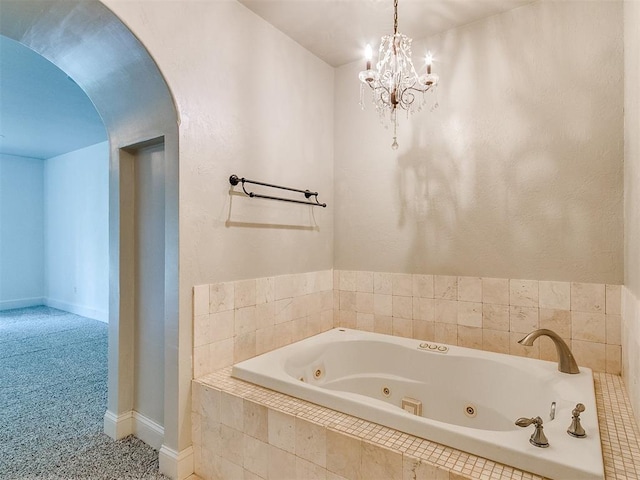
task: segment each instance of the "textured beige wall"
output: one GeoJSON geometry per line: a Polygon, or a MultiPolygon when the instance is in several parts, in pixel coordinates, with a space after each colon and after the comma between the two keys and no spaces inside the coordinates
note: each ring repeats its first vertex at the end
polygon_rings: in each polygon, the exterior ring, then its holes
{"type": "Polygon", "coordinates": [[[624,22],[625,76],[624,92],[625,98],[625,131],[624,154],[625,164],[624,175],[625,179],[624,186],[625,196],[624,200],[625,234],[625,273],[624,284],[636,297],[640,298],[640,153],[640,4],[636,2],[626,1],[624,5],[625,24],[624,22]]]}
{"type": "Polygon", "coordinates": [[[441,75],[440,107],[434,114],[424,110],[408,121],[402,116],[397,153],[390,149],[391,132],[382,127],[372,106],[362,112],[358,105],[357,73],[363,66],[360,62],[347,65],[336,71],[335,174],[335,265],[336,269],[501,277],[620,284],[623,276],[623,93],[622,4],[618,2],[538,2],[414,43],[414,59],[421,58],[428,46],[436,56],[435,70],[441,75]]]}
{"type": "MultiPolygon", "coordinates": [[[[333,69],[234,0],[149,2],[112,0],[109,5],[137,34],[156,60],[174,96],[180,116],[180,248],[181,284],[190,289],[197,284],[332,268],[333,210],[333,69]],[[330,204],[324,209],[230,195],[229,178],[231,174],[276,184],[319,191],[319,200],[330,204]]],[[[270,190],[269,194],[283,195],[287,193],[270,190]]]]}
{"type": "Polygon", "coordinates": [[[177,332],[178,344],[167,346],[166,358],[178,357],[170,377],[181,385],[176,411],[181,431],[176,445],[179,451],[190,446],[190,381],[192,377],[192,289],[194,285],[310,271],[331,269],[333,260],[333,69],[234,0],[198,1],[103,0],[143,43],[157,63],[174,97],[179,115],[179,292],[168,290],[167,295],[179,295],[179,325],[172,325],[168,334],[177,332]],[[228,179],[231,174],[297,188],[317,190],[329,207],[324,209],[231,195],[228,179]]]}
{"type": "Polygon", "coordinates": [[[624,205],[625,227],[625,286],[623,290],[623,323],[622,334],[623,356],[623,376],[637,419],[640,423],[640,211],[639,207],[640,203],[640,2],[625,1],[624,6],[625,108],[625,166],[624,205]]]}

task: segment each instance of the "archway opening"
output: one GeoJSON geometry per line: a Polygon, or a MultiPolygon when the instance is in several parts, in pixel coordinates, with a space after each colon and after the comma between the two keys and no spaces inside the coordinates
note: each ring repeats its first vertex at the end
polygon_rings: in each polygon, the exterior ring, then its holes
{"type": "Polygon", "coordinates": [[[116,440],[132,433],[160,447],[160,470],[177,478],[178,462],[185,459],[184,448],[190,444],[190,439],[181,438],[179,405],[180,383],[177,374],[178,344],[178,127],[177,114],[170,91],[159,70],[146,49],[114,14],[98,1],[64,1],[32,0],[28,2],[1,0],[0,34],[19,42],[53,63],[67,75],[87,94],[103,121],[109,136],[109,243],[108,401],[104,421],[105,432],[116,440]],[[132,206],[126,202],[130,183],[136,181],[129,170],[120,168],[129,151],[156,139],[162,139],[164,158],[161,166],[164,186],[163,265],[162,318],[156,320],[155,329],[162,332],[151,351],[141,349],[135,307],[136,277],[150,275],[148,271],[136,271],[133,276],[127,267],[136,262],[136,253],[129,241],[132,225],[128,224],[128,211],[132,206]],[[139,396],[140,365],[148,361],[149,354],[162,359],[157,369],[163,380],[161,406],[143,403],[152,396],[139,396]]]}

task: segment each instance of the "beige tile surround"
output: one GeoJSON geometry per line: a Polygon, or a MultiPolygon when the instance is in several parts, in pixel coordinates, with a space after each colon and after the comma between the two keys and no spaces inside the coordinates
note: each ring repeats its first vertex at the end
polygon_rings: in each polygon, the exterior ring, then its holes
{"type": "Polygon", "coordinates": [[[321,271],[195,286],[193,297],[194,352],[193,359],[194,378],[338,326],[427,340],[497,352],[551,360],[556,360],[555,348],[549,339],[542,337],[531,347],[520,346],[516,341],[535,328],[550,328],[563,337],[572,350],[579,364],[597,371],[621,374],[621,285],[470,277],[327,270],[321,271]]]}
{"type": "Polygon", "coordinates": [[[333,328],[333,275],[331,270],[195,286],[193,292],[193,333],[194,342],[193,363],[194,379],[208,373],[327,330],[333,328]]]}
{"type": "Polygon", "coordinates": [[[334,303],[336,311],[336,326],[427,340],[496,352],[549,360],[557,359],[554,345],[547,337],[539,338],[532,347],[523,347],[516,342],[527,333],[539,328],[548,328],[558,333],[570,347],[579,365],[585,366],[597,371],[619,375],[621,371],[621,285],[614,285],[528,280],[350,271],[334,271],[334,303]]]}
{"type": "Polygon", "coordinates": [[[623,347],[623,379],[633,408],[637,415],[640,416],[640,300],[630,289],[625,286],[622,293],[623,311],[622,337],[623,347]]]}
{"type": "MultiPolygon", "coordinates": [[[[516,341],[534,328],[550,328],[559,333],[572,348],[579,364],[604,372],[619,374],[621,361],[620,286],[582,283],[342,271],[324,271],[198,286],[194,287],[194,377],[201,379],[194,383],[194,442],[197,464],[204,478],[318,478],[336,480],[362,474],[373,475],[364,459],[384,459],[382,469],[396,469],[400,457],[403,476],[379,478],[415,478],[443,479],[478,478],[487,479],[540,478],[430,442],[433,451],[404,449],[407,435],[387,429],[381,438],[382,427],[229,378],[226,366],[338,326],[442,342],[503,353],[555,360],[554,346],[543,337],[531,348],[520,347],[516,341]],[[358,444],[359,458],[346,458],[313,450],[319,446],[300,446],[299,428],[323,429],[337,452],[358,444]],[[253,407],[256,420],[265,417],[275,431],[266,436],[245,429],[264,427],[245,416],[253,407]],[[212,410],[199,405],[204,391],[225,399],[212,410]],[[365,470],[341,471],[337,465],[353,465],[366,465],[365,470]],[[239,410],[244,410],[244,421],[238,419],[239,410]],[[359,425],[354,431],[347,425],[359,425]],[[316,453],[305,454],[306,448],[316,453]]],[[[619,376],[596,374],[602,433],[608,479],[639,478],[637,426],[632,420],[633,432],[622,432],[619,419],[632,416],[619,376]]]]}
{"type": "MultiPolygon", "coordinates": [[[[542,480],[542,477],[316,405],[230,377],[230,367],[193,381],[193,437],[196,474],[203,479],[271,479],[340,480],[344,479],[391,480],[459,480],[463,479],[498,480],[542,480]]],[[[640,478],[640,436],[620,376],[598,373],[594,375],[606,480],[630,480],[640,478]]]]}

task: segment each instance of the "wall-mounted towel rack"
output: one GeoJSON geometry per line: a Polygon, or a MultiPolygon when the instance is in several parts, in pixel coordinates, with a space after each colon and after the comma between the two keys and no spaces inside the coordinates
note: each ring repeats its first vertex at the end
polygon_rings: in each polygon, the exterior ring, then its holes
{"type": "Polygon", "coordinates": [[[318,192],[312,192],[309,190],[302,190],[251,180],[244,178],[240,178],[236,175],[230,175],[229,180],[231,185],[235,186],[241,183],[244,193],[251,198],[259,198],[275,200],[316,206],[326,207],[327,203],[320,203],[318,200],[318,192]],[[316,201],[305,201],[280,197],[269,196],[246,191],[245,183],[253,184],[273,188],[301,193],[308,199],[312,197],[316,201]]]}

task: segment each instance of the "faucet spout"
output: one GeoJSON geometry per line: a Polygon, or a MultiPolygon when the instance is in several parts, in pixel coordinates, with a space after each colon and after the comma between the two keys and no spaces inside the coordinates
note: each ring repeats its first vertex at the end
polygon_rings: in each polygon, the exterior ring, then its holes
{"type": "Polygon", "coordinates": [[[554,342],[558,357],[558,370],[563,373],[574,374],[581,373],[574,358],[568,346],[560,336],[551,330],[547,329],[539,329],[530,333],[517,342],[520,344],[527,346],[532,346],[534,341],[541,336],[547,336],[554,342]]]}

